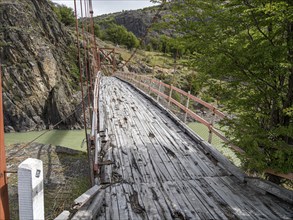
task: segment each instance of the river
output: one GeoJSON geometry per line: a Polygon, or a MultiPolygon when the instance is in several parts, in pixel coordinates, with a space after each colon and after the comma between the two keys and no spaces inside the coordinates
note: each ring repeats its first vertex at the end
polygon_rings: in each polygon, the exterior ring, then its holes
{"type": "MultiPolygon", "coordinates": [[[[237,166],[239,166],[241,165],[241,161],[240,160],[232,149],[228,147],[226,147],[222,140],[214,134],[213,133],[212,140],[212,146],[215,148],[230,160],[237,166]]],[[[193,123],[188,123],[188,127],[189,127],[197,134],[202,138],[207,141],[208,139],[209,132],[207,127],[204,125],[200,123],[196,122],[191,122],[193,123]]],[[[214,126],[217,127],[217,125],[214,126]]]]}
{"type": "MultiPolygon", "coordinates": [[[[35,142],[43,144],[51,144],[57,146],[57,145],[77,150],[82,151],[86,151],[86,143],[85,145],[84,143],[82,147],[83,140],[85,139],[85,131],[83,130],[47,130],[47,132],[39,138],[38,139],[33,142],[35,142]]],[[[31,132],[21,132],[9,133],[5,133],[4,137],[5,145],[8,145],[20,143],[27,143],[33,140],[37,137],[45,132],[46,131],[33,131],[31,132]]]]}

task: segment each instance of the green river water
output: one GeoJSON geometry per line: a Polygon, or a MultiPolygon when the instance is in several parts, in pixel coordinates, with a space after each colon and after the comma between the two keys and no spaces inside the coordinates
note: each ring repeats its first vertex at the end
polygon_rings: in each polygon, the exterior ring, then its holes
{"type": "MultiPolygon", "coordinates": [[[[35,141],[33,141],[38,143],[45,144],[51,144],[56,146],[58,145],[69,148],[82,151],[86,151],[86,143],[82,148],[82,143],[85,138],[85,131],[83,130],[50,130],[35,141]]],[[[27,143],[33,140],[37,137],[45,132],[46,131],[34,131],[32,132],[22,132],[10,133],[6,133],[4,137],[5,145],[8,145],[20,143],[27,143]]]]}
{"type": "MultiPolygon", "coordinates": [[[[212,146],[214,147],[225,156],[232,161],[236,166],[240,166],[241,165],[241,161],[240,160],[235,153],[235,152],[228,147],[224,146],[224,142],[218,137],[214,134],[213,133],[212,140],[212,146]]],[[[193,122],[188,124],[188,126],[197,134],[202,138],[207,141],[208,139],[209,132],[207,127],[204,125],[200,123],[196,122],[193,122]]]]}

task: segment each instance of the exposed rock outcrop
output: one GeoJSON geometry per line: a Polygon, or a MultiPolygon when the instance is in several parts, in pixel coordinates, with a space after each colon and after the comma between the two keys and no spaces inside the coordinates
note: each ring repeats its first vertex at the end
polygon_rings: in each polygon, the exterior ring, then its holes
{"type": "MultiPolygon", "coordinates": [[[[142,9],[125,11],[116,13],[99,16],[94,19],[103,26],[103,20],[107,21],[109,18],[113,18],[113,20],[116,24],[124,26],[127,30],[132,32],[139,38],[143,37],[146,33],[148,28],[151,26],[153,27],[152,22],[155,23],[163,21],[165,15],[170,14],[170,10],[166,4],[160,11],[160,6],[155,6],[142,9]]],[[[171,36],[175,33],[171,29],[157,30],[152,29],[148,35],[148,37],[155,36],[162,34],[169,36],[171,36]]]]}
{"type": "MultiPolygon", "coordinates": [[[[6,131],[12,130],[21,131],[43,129],[58,122],[74,112],[76,106],[80,101],[80,95],[72,88],[76,88],[77,80],[73,72],[76,67],[76,59],[74,53],[74,39],[57,19],[50,5],[47,0],[12,0],[12,1],[0,1],[0,57],[2,65],[3,89],[4,114],[5,126],[6,131]]],[[[68,119],[59,125],[62,127],[78,127],[80,123],[80,118],[81,111],[77,111],[68,119]]]]}

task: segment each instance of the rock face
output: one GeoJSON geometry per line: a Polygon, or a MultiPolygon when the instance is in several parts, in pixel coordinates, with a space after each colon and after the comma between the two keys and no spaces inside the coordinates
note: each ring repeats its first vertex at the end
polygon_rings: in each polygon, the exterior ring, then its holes
{"type": "MultiPolygon", "coordinates": [[[[96,21],[99,21],[99,23],[103,23],[104,18],[106,20],[112,17],[117,24],[124,26],[127,30],[132,32],[139,38],[143,37],[146,33],[148,28],[150,27],[152,23],[154,18],[155,18],[155,22],[159,22],[163,20],[165,15],[170,13],[169,9],[168,11],[168,6],[164,6],[160,12],[159,10],[159,6],[153,6],[155,7],[150,7],[142,9],[125,11],[117,13],[109,14],[96,17],[96,21]],[[159,11],[159,15],[157,13],[159,11]]],[[[150,30],[150,32],[147,36],[155,36],[159,34],[163,34],[168,36],[172,36],[172,32],[173,31],[165,29],[167,30],[150,30]]]]}
{"type": "MultiPolygon", "coordinates": [[[[10,1],[0,1],[0,58],[2,65],[3,95],[5,131],[13,130],[19,131],[43,129],[58,122],[74,112],[76,106],[80,101],[80,95],[72,88],[76,88],[77,82],[76,76],[72,72],[76,67],[76,59],[74,54],[74,41],[69,33],[57,19],[50,5],[47,0],[12,0],[10,1]]],[[[81,125],[79,110],[69,118],[59,125],[59,127],[68,128],[81,125]]]]}
{"type": "Polygon", "coordinates": [[[146,33],[147,29],[150,25],[155,14],[155,11],[149,11],[138,10],[134,11],[127,11],[116,15],[115,18],[116,23],[125,27],[129,31],[133,32],[137,37],[142,37],[146,33]]]}

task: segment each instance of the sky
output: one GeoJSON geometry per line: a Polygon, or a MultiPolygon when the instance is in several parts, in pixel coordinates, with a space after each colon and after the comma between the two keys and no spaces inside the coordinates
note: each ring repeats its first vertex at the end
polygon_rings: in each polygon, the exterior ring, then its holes
{"type": "MultiPolygon", "coordinates": [[[[110,13],[117,12],[124,10],[131,10],[138,9],[151,6],[155,5],[148,0],[109,0],[108,1],[102,0],[92,0],[93,6],[94,16],[110,13]]],[[[74,8],[74,0],[51,0],[56,3],[65,5],[69,7],[74,8]]],[[[80,0],[77,0],[77,9],[78,13],[77,13],[80,17],[80,9],[79,4],[80,6],[80,0]]]]}

